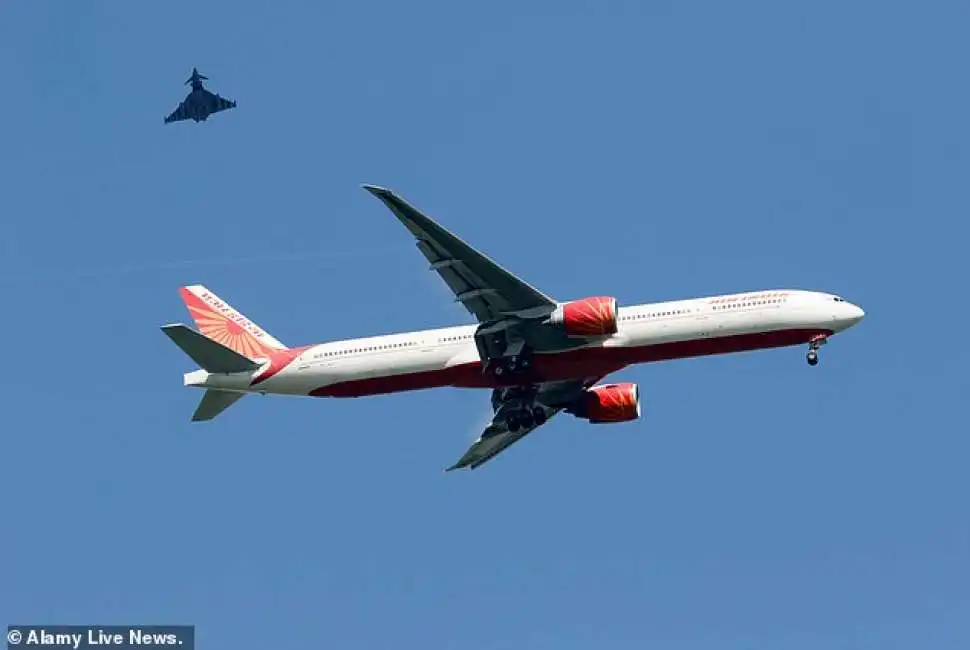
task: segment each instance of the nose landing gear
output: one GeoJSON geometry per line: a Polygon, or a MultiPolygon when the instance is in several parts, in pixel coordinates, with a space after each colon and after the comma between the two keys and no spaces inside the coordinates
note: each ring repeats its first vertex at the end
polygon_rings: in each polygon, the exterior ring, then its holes
{"type": "Polygon", "coordinates": [[[817,335],[809,340],[809,350],[806,357],[807,363],[811,366],[816,366],[819,362],[818,350],[820,346],[827,343],[827,337],[823,335],[817,335]]]}

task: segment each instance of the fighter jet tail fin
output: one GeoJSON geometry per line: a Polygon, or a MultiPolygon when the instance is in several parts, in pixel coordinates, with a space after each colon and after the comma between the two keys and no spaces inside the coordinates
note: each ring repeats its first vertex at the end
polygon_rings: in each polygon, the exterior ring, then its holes
{"type": "Polygon", "coordinates": [[[197,69],[193,67],[193,72],[189,79],[185,83],[185,85],[189,85],[193,83],[193,82],[197,82],[201,80],[208,80],[208,77],[199,73],[197,69]]]}

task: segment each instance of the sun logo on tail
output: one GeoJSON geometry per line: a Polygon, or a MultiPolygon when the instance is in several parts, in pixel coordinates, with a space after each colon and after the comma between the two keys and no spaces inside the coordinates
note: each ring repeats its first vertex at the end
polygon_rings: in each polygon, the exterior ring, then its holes
{"type": "Polygon", "coordinates": [[[271,357],[274,352],[285,348],[244,316],[209,292],[205,291],[194,291],[188,287],[183,287],[180,292],[185,303],[200,332],[207,337],[251,359],[271,357]]]}

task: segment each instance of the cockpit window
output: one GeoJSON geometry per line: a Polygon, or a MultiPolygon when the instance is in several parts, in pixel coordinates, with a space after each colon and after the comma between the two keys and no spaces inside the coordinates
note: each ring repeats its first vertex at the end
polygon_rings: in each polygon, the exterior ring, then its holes
{"type": "Polygon", "coordinates": [[[846,302],[844,299],[838,296],[833,296],[833,300],[837,302],[846,302]]]}

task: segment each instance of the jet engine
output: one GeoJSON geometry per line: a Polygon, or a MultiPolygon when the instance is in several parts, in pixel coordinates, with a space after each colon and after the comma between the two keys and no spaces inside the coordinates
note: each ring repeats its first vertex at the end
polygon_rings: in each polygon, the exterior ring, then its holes
{"type": "Polygon", "coordinates": [[[640,406],[638,385],[634,383],[600,384],[589,389],[571,406],[565,410],[578,417],[586,419],[591,423],[612,423],[632,421],[638,419],[640,415],[640,406]]]}
{"type": "Polygon", "coordinates": [[[598,296],[559,304],[550,316],[549,323],[553,326],[563,330],[570,337],[608,336],[616,333],[618,317],[616,299],[612,297],[598,296]]]}

